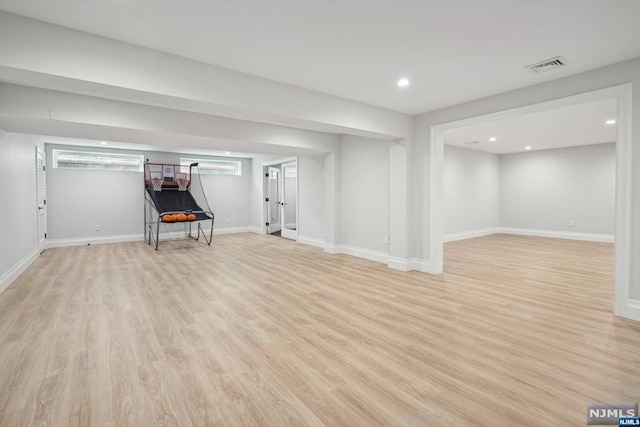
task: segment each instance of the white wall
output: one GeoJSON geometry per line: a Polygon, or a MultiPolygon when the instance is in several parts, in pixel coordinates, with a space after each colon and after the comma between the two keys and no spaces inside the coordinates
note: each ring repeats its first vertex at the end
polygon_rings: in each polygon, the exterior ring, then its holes
{"type": "Polygon", "coordinates": [[[37,250],[37,203],[36,180],[36,148],[39,144],[33,136],[9,133],[0,130],[0,196],[0,291],[4,290],[16,276],[12,274],[12,270],[37,250]]]}
{"type": "Polygon", "coordinates": [[[444,236],[491,228],[500,227],[500,162],[499,155],[445,145],[443,170],[444,180],[444,236]]]}
{"type": "Polygon", "coordinates": [[[385,253],[389,250],[388,246],[384,241],[384,237],[389,235],[389,143],[358,137],[345,137],[341,147],[340,178],[340,206],[341,210],[340,243],[346,245],[385,253]]]}
{"type": "Polygon", "coordinates": [[[613,237],[615,224],[615,143],[499,155],[449,146],[444,146],[444,228],[445,240],[474,237],[491,228],[495,233],[501,228],[526,230],[540,232],[571,233],[604,235],[613,237]],[[574,226],[569,226],[569,221],[573,221],[574,226]]]}
{"type": "Polygon", "coordinates": [[[251,220],[251,159],[241,159],[243,166],[243,172],[242,176],[231,176],[201,175],[202,182],[208,202],[215,216],[215,229],[232,228],[240,228],[249,227],[251,220]]]}
{"type": "Polygon", "coordinates": [[[501,223],[503,227],[518,228],[535,230],[614,235],[615,228],[615,143],[610,143],[577,147],[500,155],[501,177],[501,223]],[[574,220],[574,227],[569,226],[569,220],[574,220]]]}
{"type": "MultiPolygon", "coordinates": [[[[142,235],[144,230],[143,225],[144,194],[142,173],[86,170],[53,169],[52,164],[52,149],[65,149],[87,151],[87,148],[46,144],[47,156],[47,189],[49,204],[48,219],[49,241],[70,239],[87,240],[126,235],[142,235]],[[96,231],[95,225],[99,225],[100,231],[96,231]]],[[[223,176],[203,175],[203,185],[209,203],[216,217],[215,229],[241,227],[248,227],[250,219],[251,190],[251,159],[243,159],[243,176],[223,176]]],[[[98,149],[107,152],[125,152],[129,154],[141,154],[152,162],[179,163],[180,154],[170,153],[98,149]]],[[[183,156],[193,158],[193,154],[183,156]]],[[[204,155],[197,158],[209,158],[204,155]]]]}

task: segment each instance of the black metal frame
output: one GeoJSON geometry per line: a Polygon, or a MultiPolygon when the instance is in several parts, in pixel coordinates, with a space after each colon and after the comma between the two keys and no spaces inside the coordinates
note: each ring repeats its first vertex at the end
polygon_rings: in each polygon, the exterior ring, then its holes
{"type": "MultiPolygon", "coordinates": [[[[189,228],[188,237],[198,242],[201,234],[208,246],[210,246],[212,242],[214,223],[214,215],[212,211],[183,211],[165,212],[158,212],[156,207],[153,201],[149,197],[145,187],[145,203],[144,207],[145,235],[145,240],[150,246],[153,242],[156,250],[158,250],[159,244],[159,240],[160,224],[189,224],[189,228]],[[168,222],[163,222],[161,218],[165,215],[180,214],[205,214],[211,217],[192,221],[168,222]],[[201,221],[207,221],[211,219],[211,229],[208,237],[201,225],[201,221]],[[149,213],[153,214],[153,210],[158,213],[158,219],[149,221],[149,213]],[[192,229],[192,223],[197,222],[197,236],[193,236],[192,229]],[[155,225],[155,236],[153,229],[155,225]]],[[[175,190],[167,190],[170,191],[177,191],[175,190]]]]}
{"type": "MultiPolygon", "coordinates": [[[[151,182],[147,186],[147,169],[150,165],[171,166],[174,168],[174,176],[176,168],[181,168],[181,165],[171,164],[151,163],[147,160],[145,165],[144,178],[145,193],[144,216],[145,225],[144,227],[145,239],[150,246],[153,239],[155,250],[158,250],[159,240],[160,224],[163,223],[162,219],[164,215],[179,214],[205,214],[206,218],[197,219],[193,221],[165,222],[165,224],[189,224],[189,230],[188,237],[197,241],[199,241],[201,233],[208,246],[211,246],[212,241],[215,216],[211,210],[207,210],[193,211],[189,210],[183,211],[159,212],[156,204],[148,192],[152,191],[151,182]],[[200,223],[211,219],[211,229],[208,238],[200,223]],[[195,238],[192,233],[192,223],[197,222],[197,235],[195,238]],[[149,221],[149,214],[153,214],[153,210],[158,213],[157,219],[149,221]],[[154,224],[156,229],[154,237],[153,228],[154,224]]],[[[192,169],[198,167],[198,163],[191,163],[189,166],[189,183],[186,191],[191,192],[192,176],[193,178],[192,169]]],[[[164,183],[162,191],[181,191],[176,187],[168,188],[164,189],[164,183]]],[[[210,209],[210,207],[206,198],[206,194],[203,193],[205,206],[210,209]]],[[[200,181],[200,179],[199,173],[197,176],[200,181]]],[[[151,174],[148,178],[151,179],[151,174]]]]}

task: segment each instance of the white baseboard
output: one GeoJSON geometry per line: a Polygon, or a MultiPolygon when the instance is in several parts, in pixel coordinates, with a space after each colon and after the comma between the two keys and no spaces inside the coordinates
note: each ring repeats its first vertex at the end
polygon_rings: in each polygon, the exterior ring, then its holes
{"type": "Polygon", "coordinates": [[[412,270],[423,272],[431,274],[437,274],[432,271],[432,268],[430,263],[429,260],[425,260],[416,258],[412,258],[411,260],[412,266],[412,270]]]}
{"type": "Polygon", "coordinates": [[[501,229],[501,233],[508,234],[542,237],[576,240],[612,243],[614,242],[614,236],[612,235],[589,233],[581,233],[557,231],[539,230],[502,227],[501,229]]]}
{"type": "Polygon", "coordinates": [[[298,236],[297,241],[299,243],[313,246],[321,248],[325,248],[325,244],[324,239],[304,236],[298,236]]]}
{"type": "Polygon", "coordinates": [[[22,259],[15,265],[6,272],[0,276],[0,292],[2,292],[8,288],[31,264],[37,260],[40,254],[40,248],[36,248],[22,259]]]}
{"type": "MultiPolygon", "coordinates": [[[[218,235],[233,234],[241,233],[252,232],[252,227],[232,227],[220,228],[214,227],[214,235],[218,235]]],[[[208,232],[207,228],[204,230],[208,232]]]]}
{"type": "Polygon", "coordinates": [[[478,237],[496,234],[501,232],[501,227],[494,227],[492,228],[488,228],[470,231],[449,234],[445,235],[443,239],[445,243],[448,242],[463,240],[478,237]]]}
{"type": "Polygon", "coordinates": [[[324,252],[326,252],[332,254],[340,254],[342,249],[342,245],[340,244],[333,244],[325,243],[324,248],[324,252]]]}
{"type": "Polygon", "coordinates": [[[628,298],[627,301],[627,306],[624,311],[624,313],[618,313],[625,317],[636,321],[640,321],[640,300],[628,298]]]}
{"type": "Polygon", "coordinates": [[[397,270],[406,272],[407,271],[413,270],[413,264],[411,259],[400,258],[396,257],[389,256],[387,260],[387,264],[389,268],[397,270]]]}
{"type": "Polygon", "coordinates": [[[145,238],[143,234],[131,234],[127,235],[119,235],[99,237],[68,238],[66,239],[47,239],[47,248],[53,248],[77,246],[81,246],[103,244],[127,242],[137,241],[141,241],[145,238]]]}
{"type": "MultiPolygon", "coordinates": [[[[118,235],[99,237],[90,237],[59,239],[47,239],[47,248],[52,248],[76,246],[80,246],[126,242],[141,241],[145,238],[143,234],[130,234],[126,235],[118,235]]],[[[214,227],[214,235],[235,234],[235,233],[254,232],[254,227],[234,227],[220,228],[214,227]]],[[[184,238],[187,236],[186,231],[175,231],[171,232],[161,232],[160,238],[184,238]]],[[[209,232],[211,228],[203,228],[205,233],[209,232]]],[[[260,228],[255,228],[258,233],[260,228]]],[[[198,232],[195,228],[192,232],[198,232]]]]}
{"type": "Polygon", "coordinates": [[[508,234],[541,237],[600,242],[614,243],[614,236],[612,235],[589,233],[583,233],[556,231],[528,229],[504,227],[495,227],[450,234],[444,236],[443,240],[445,243],[501,233],[508,234]]]}
{"type": "Polygon", "coordinates": [[[347,245],[342,245],[341,249],[341,253],[369,260],[383,263],[387,263],[389,256],[387,252],[378,251],[347,245]]]}
{"type": "Polygon", "coordinates": [[[324,244],[324,252],[332,254],[345,254],[364,259],[376,262],[385,263],[389,268],[405,272],[410,271],[418,271],[433,274],[429,260],[425,260],[416,258],[406,258],[391,257],[387,252],[383,252],[346,245],[338,244],[324,244]]]}
{"type": "Polygon", "coordinates": [[[377,262],[386,263],[388,262],[388,253],[384,252],[367,249],[353,246],[349,245],[337,244],[324,244],[324,251],[331,254],[345,254],[377,262]]]}

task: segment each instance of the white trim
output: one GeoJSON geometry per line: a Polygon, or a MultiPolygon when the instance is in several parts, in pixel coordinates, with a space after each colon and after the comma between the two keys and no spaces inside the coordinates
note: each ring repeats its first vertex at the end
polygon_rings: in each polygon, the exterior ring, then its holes
{"type": "Polygon", "coordinates": [[[33,264],[38,258],[40,254],[40,249],[37,247],[1,276],[0,277],[0,292],[2,292],[8,288],[13,282],[33,264]]]}
{"type": "MultiPolygon", "coordinates": [[[[144,240],[144,234],[128,234],[126,235],[117,235],[98,237],[87,237],[60,239],[47,239],[47,248],[53,248],[92,245],[140,241],[144,240]]],[[[259,233],[259,228],[255,227],[240,227],[214,228],[214,235],[232,234],[250,232],[259,233]]],[[[161,238],[183,238],[187,236],[187,231],[176,231],[172,232],[161,233],[161,238]]],[[[209,232],[211,228],[203,228],[204,232],[209,232]]]]}
{"type": "Polygon", "coordinates": [[[325,243],[324,248],[324,252],[331,254],[338,254],[342,253],[341,251],[343,245],[339,244],[335,244],[325,243]]]}
{"type": "Polygon", "coordinates": [[[389,256],[387,252],[383,252],[347,245],[341,245],[341,253],[349,255],[360,258],[382,263],[387,263],[389,256]]]}
{"type": "Polygon", "coordinates": [[[324,239],[304,236],[298,236],[297,241],[299,243],[316,247],[323,248],[325,247],[325,243],[324,239]]]}
{"type": "Polygon", "coordinates": [[[348,245],[338,244],[335,245],[331,244],[324,244],[324,251],[331,254],[343,254],[350,255],[355,257],[377,262],[384,263],[388,263],[389,256],[387,252],[384,252],[363,248],[348,245]]]}
{"type": "MultiPolygon", "coordinates": [[[[262,234],[268,234],[268,227],[266,226],[268,215],[268,208],[265,200],[267,197],[267,188],[268,182],[265,173],[268,173],[268,168],[274,166],[281,165],[282,184],[278,185],[284,185],[284,173],[283,166],[288,163],[295,163],[296,169],[296,224],[300,222],[300,217],[299,212],[300,206],[299,199],[300,187],[299,183],[300,171],[300,166],[299,157],[288,157],[286,158],[264,163],[262,165],[262,185],[261,200],[260,202],[262,207],[261,224],[262,234]]],[[[299,233],[299,227],[296,225],[296,229],[295,231],[288,230],[286,233],[281,227],[281,236],[287,238],[294,240],[297,240],[299,233]],[[284,235],[288,233],[288,237],[284,235]]],[[[281,211],[281,221],[284,221],[284,210],[281,211]]]]}
{"type": "MultiPolygon", "coordinates": [[[[254,227],[236,227],[218,228],[214,227],[214,236],[216,235],[235,234],[240,233],[255,232],[255,231],[254,227]]],[[[205,230],[204,231],[208,232],[211,228],[207,229],[203,228],[205,230]]]]}
{"type": "Polygon", "coordinates": [[[499,227],[495,227],[491,228],[488,228],[470,231],[461,232],[457,233],[453,233],[445,235],[443,239],[445,243],[450,242],[469,239],[472,238],[490,235],[500,233],[502,229],[499,227]]]}
{"type": "Polygon", "coordinates": [[[131,234],[129,235],[119,235],[100,237],[66,238],[68,239],[47,239],[47,248],[54,248],[91,245],[115,243],[139,241],[144,240],[144,234],[131,234]]]}
{"type": "Polygon", "coordinates": [[[411,261],[414,270],[426,273],[433,274],[437,274],[432,271],[432,267],[429,261],[430,260],[426,260],[417,258],[412,258],[411,261]]]}
{"type": "Polygon", "coordinates": [[[429,184],[423,192],[423,202],[424,212],[429,212],[429,217],[424,219],[423,226],[429,233],[424,233],[423,252],[428,252],[434,273],[442,273],[443,253],[443,160],[444,132],[448,130],[513,117],[609,98],[617,98],[618,122],[616,144],[616,208],[615,257],[614,314],[630,318],[640,317],[640,308],[631,304],[630,292],[631,276],[631,231],[633,145],[632,130],[633,121],[632,108],[632,83],[621,85],[502,111],[430,126],[430,142],[428,163],[429,177],[429,184]]]}
{"type": "Polygon", "coordinates": [[[628,318],[633,320],[640,321],[640,300],[633,299],[629,298],[628,301],[627,306],[623,308],[623,312],[617,315],[628,318]]]}
{"type": "MultiPolygon", "coordinates": [[[[340,244],[324,244],[324,252],[331,254],[345,254],[372,261],[386,264],[389,268],[405,272],[412,271],[418,271],[433,274],[432,268],[428,260],[413,258],[408,259],[395,257],[390,257],[388,253],[352,246],[340,244]]],[[[311,241],[319,242],[321,239],[303,238],[305,240],[300,243],[311,244],[311,241]]]]}
{"type": "Polygon", "coordinates": [[[413,262],[409,259],[389,256],[387,264],[389,268],[400,271],[407,272],[414,269],[413,262]]]}
{"type": "Polygon", "coordinates": [[[433,270],[428,260],[425,260],[417,258],[412,258],[406,259],[394,257],[389,257],[388,264],[389,268],[405,272],[412,271],[417,271],[425,273],[434,274],[432,270],[433,270]]]}
{"type": "Polygon", "coordinates": [[[564,239],[586,241],[599,242],[614,243],[615,238],[614,235],[589,233],[581,233],[530,229],[510,228],[502,228],[500,232],[506,234],[530,236],[564,239]]]}

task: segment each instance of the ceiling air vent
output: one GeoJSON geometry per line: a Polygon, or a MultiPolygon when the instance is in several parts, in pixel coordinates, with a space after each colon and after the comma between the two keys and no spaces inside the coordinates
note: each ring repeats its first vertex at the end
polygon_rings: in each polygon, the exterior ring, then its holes
{"type": "Polygon", "coordinates": [[[466,141],[464,144],[468,145],[479,144],[479,141],[466,141]]]}
{"type": "Polygon", "coordinates": [[[554,58],[548,59],[525,67],[536,73],[540,73],[544,72],[563,67],[567,65],[567,61],[563,57],[559,56],[554,58]]]}

